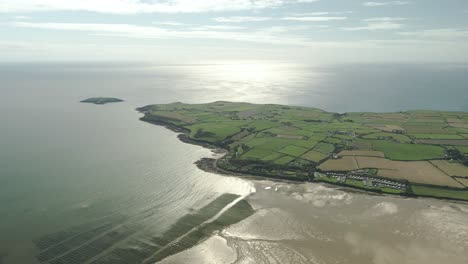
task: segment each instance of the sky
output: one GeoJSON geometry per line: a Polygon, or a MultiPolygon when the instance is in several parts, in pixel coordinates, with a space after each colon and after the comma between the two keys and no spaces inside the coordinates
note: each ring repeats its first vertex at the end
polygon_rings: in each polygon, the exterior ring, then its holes
{"type": "Polygon", "coordinates": [[[287,61],[315,64],[342,63],[379,63],[383,62],[400,63],[468,63],[468,0],[411,0],[405,1],[367,0],[0,0],[0,61],[148,61],[158,63],[199,63],[215,61],[244,60],[264,60],[287,61]]]}

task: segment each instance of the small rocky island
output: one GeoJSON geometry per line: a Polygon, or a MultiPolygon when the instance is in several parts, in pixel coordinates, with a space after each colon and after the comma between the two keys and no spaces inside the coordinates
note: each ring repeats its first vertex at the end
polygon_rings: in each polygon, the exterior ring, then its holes
{"type": "Polygon", "coordinates": [[[91,103],[95,104],[100,105],[111,103],[114,103],[123,102],[124,100],[116,98],[104,97],[96,97],[94,98],[89,98],[85,100],[80,101],[80,102],[85,103],[91,103]]]}

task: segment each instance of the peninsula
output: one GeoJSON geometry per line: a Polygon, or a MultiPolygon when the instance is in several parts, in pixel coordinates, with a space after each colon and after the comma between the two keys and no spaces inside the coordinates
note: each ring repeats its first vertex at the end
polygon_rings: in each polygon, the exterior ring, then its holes
{"type": "Polygon", "coordinates": [[[314,108],[267,104],[256,104],[219,101],[205,104],[191,104],[177,103],[150,105],[137,109],[144,114],[143,121],[165,126],[179,132],[184,132],[184,140],[199,144],[216,146],[227,150],[227,154],[212,164],[225,171],[282,179],[301,181],[318,181],[375,192],[412,196],[424,196],[468,201],[468,113],[431,111],[424,110],[390,113],[333,113],[314,108]]]}
{"type": "Polygon", "coordinates": [[[111,103],[123,102],[124,100],[116,98],[104,97],[95,97],[93,98],[89,98],[81,101],[79,102],[86,103],[91,103],[95,104],[100,105],[111,103]]]}

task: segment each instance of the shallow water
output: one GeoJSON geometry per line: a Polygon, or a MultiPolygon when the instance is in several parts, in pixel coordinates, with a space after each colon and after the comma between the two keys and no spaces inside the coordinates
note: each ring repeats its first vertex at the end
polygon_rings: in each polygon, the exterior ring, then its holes
{"type": "MultiPolygon", "coordinates": [[[[133,232],[131,238],[139,239],[141,234],[160,235],[184,215],[202,207],[224,193],[247,194],[255,190],[253,183],[243,179],[221,176],[201,171],[192,163],[201,158],[212,155],[209,150],[180,142],[174,133],[164,128],[141,122],[135,108],[152,103],[166,103],[174,101],[197,102],[224,100],[291,104],[318,107],[331,111],[394,111],[412,108],[427,108],[449,110],[467,110],[467,92],[464,81],[468,68],[464,66],[366,65],[307,67],[297,65],[254,63],[245,64],[174,66],[95,64],[24,64],[0,65],[0,263],[35,263],[38,250],[33,240],[78,226],[87,225],[95,228],[107,221],[129,227],[133,232]],[[83,99],[95,96],[110,96],[127,100],[123,103],[100,106],[77,103],[83,99]]],[[[327,263],[349,259],[357,263],[376,263],[394,249],[403,257],[411,247],[411,252],[427,252],[425,248],[436,248],[439,242],[429,241],[429,230],[440,237],[439,241],[466,241],[466,208],[452,203],[426,199],[408,200],[391,197],[378,197],[323,190],[315,185],[288,187],[284,186],[275,193],[263,191],[262,187],[249,200],[260,211],[255,215],[199,246],[204,250],[196,256],[204,261],[209,257],[215,263],[238,259],[249,263],[250,259],[278,261],[323,261],[327,263]],[[381,226],[391,226],[393,231],[380,233],[381,226]],[[262,255],[267,252],[278,252],[273,259],[262,255]],[[241,255],[232,255],[234,244],[241,255]]],[[[451,254],[452,264],[466,256],[456,251],[460,248],[450,244],[439,246],[451,254]]],[[[445,255],[433,249],[430,259],[437,260],[445,255]]]]}

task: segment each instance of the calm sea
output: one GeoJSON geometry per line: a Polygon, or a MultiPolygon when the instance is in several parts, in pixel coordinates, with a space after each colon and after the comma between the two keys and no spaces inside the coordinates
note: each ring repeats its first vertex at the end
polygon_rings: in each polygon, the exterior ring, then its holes
{"type": "Polygon", "coordinates": [[[412,109],[424,109],[468,111],[467,65],[348,65],[316,67],[276,63],[245,62],[216,65],[170,65],[82,63],[58,64],[0,64],[0,263],[36,263],[37,249],[33,240],[75,226],[111,219],[142,222],[142,228],[156,234],[166,229],[179,218],[192,210],[203,206],[223,193],[248,194],[254,189],[252,183],[238,178],[224,177],[200,171],[193,163],[200,158],[212,155],[209,150],[179,142],[174,133],[163,128],[141,122],[135,108],[153,103],[167,103],[176,101],[198,103],[220,100],[289,104],[316,107],[331,111],[396,111],[412,109]],[[78,103],[82,99],[96,96],[108,96],[126,99],[124,103],[101,106],[78,103]],[[151,211],[150,220],[134,219],[140,214],[151,211]]]}

